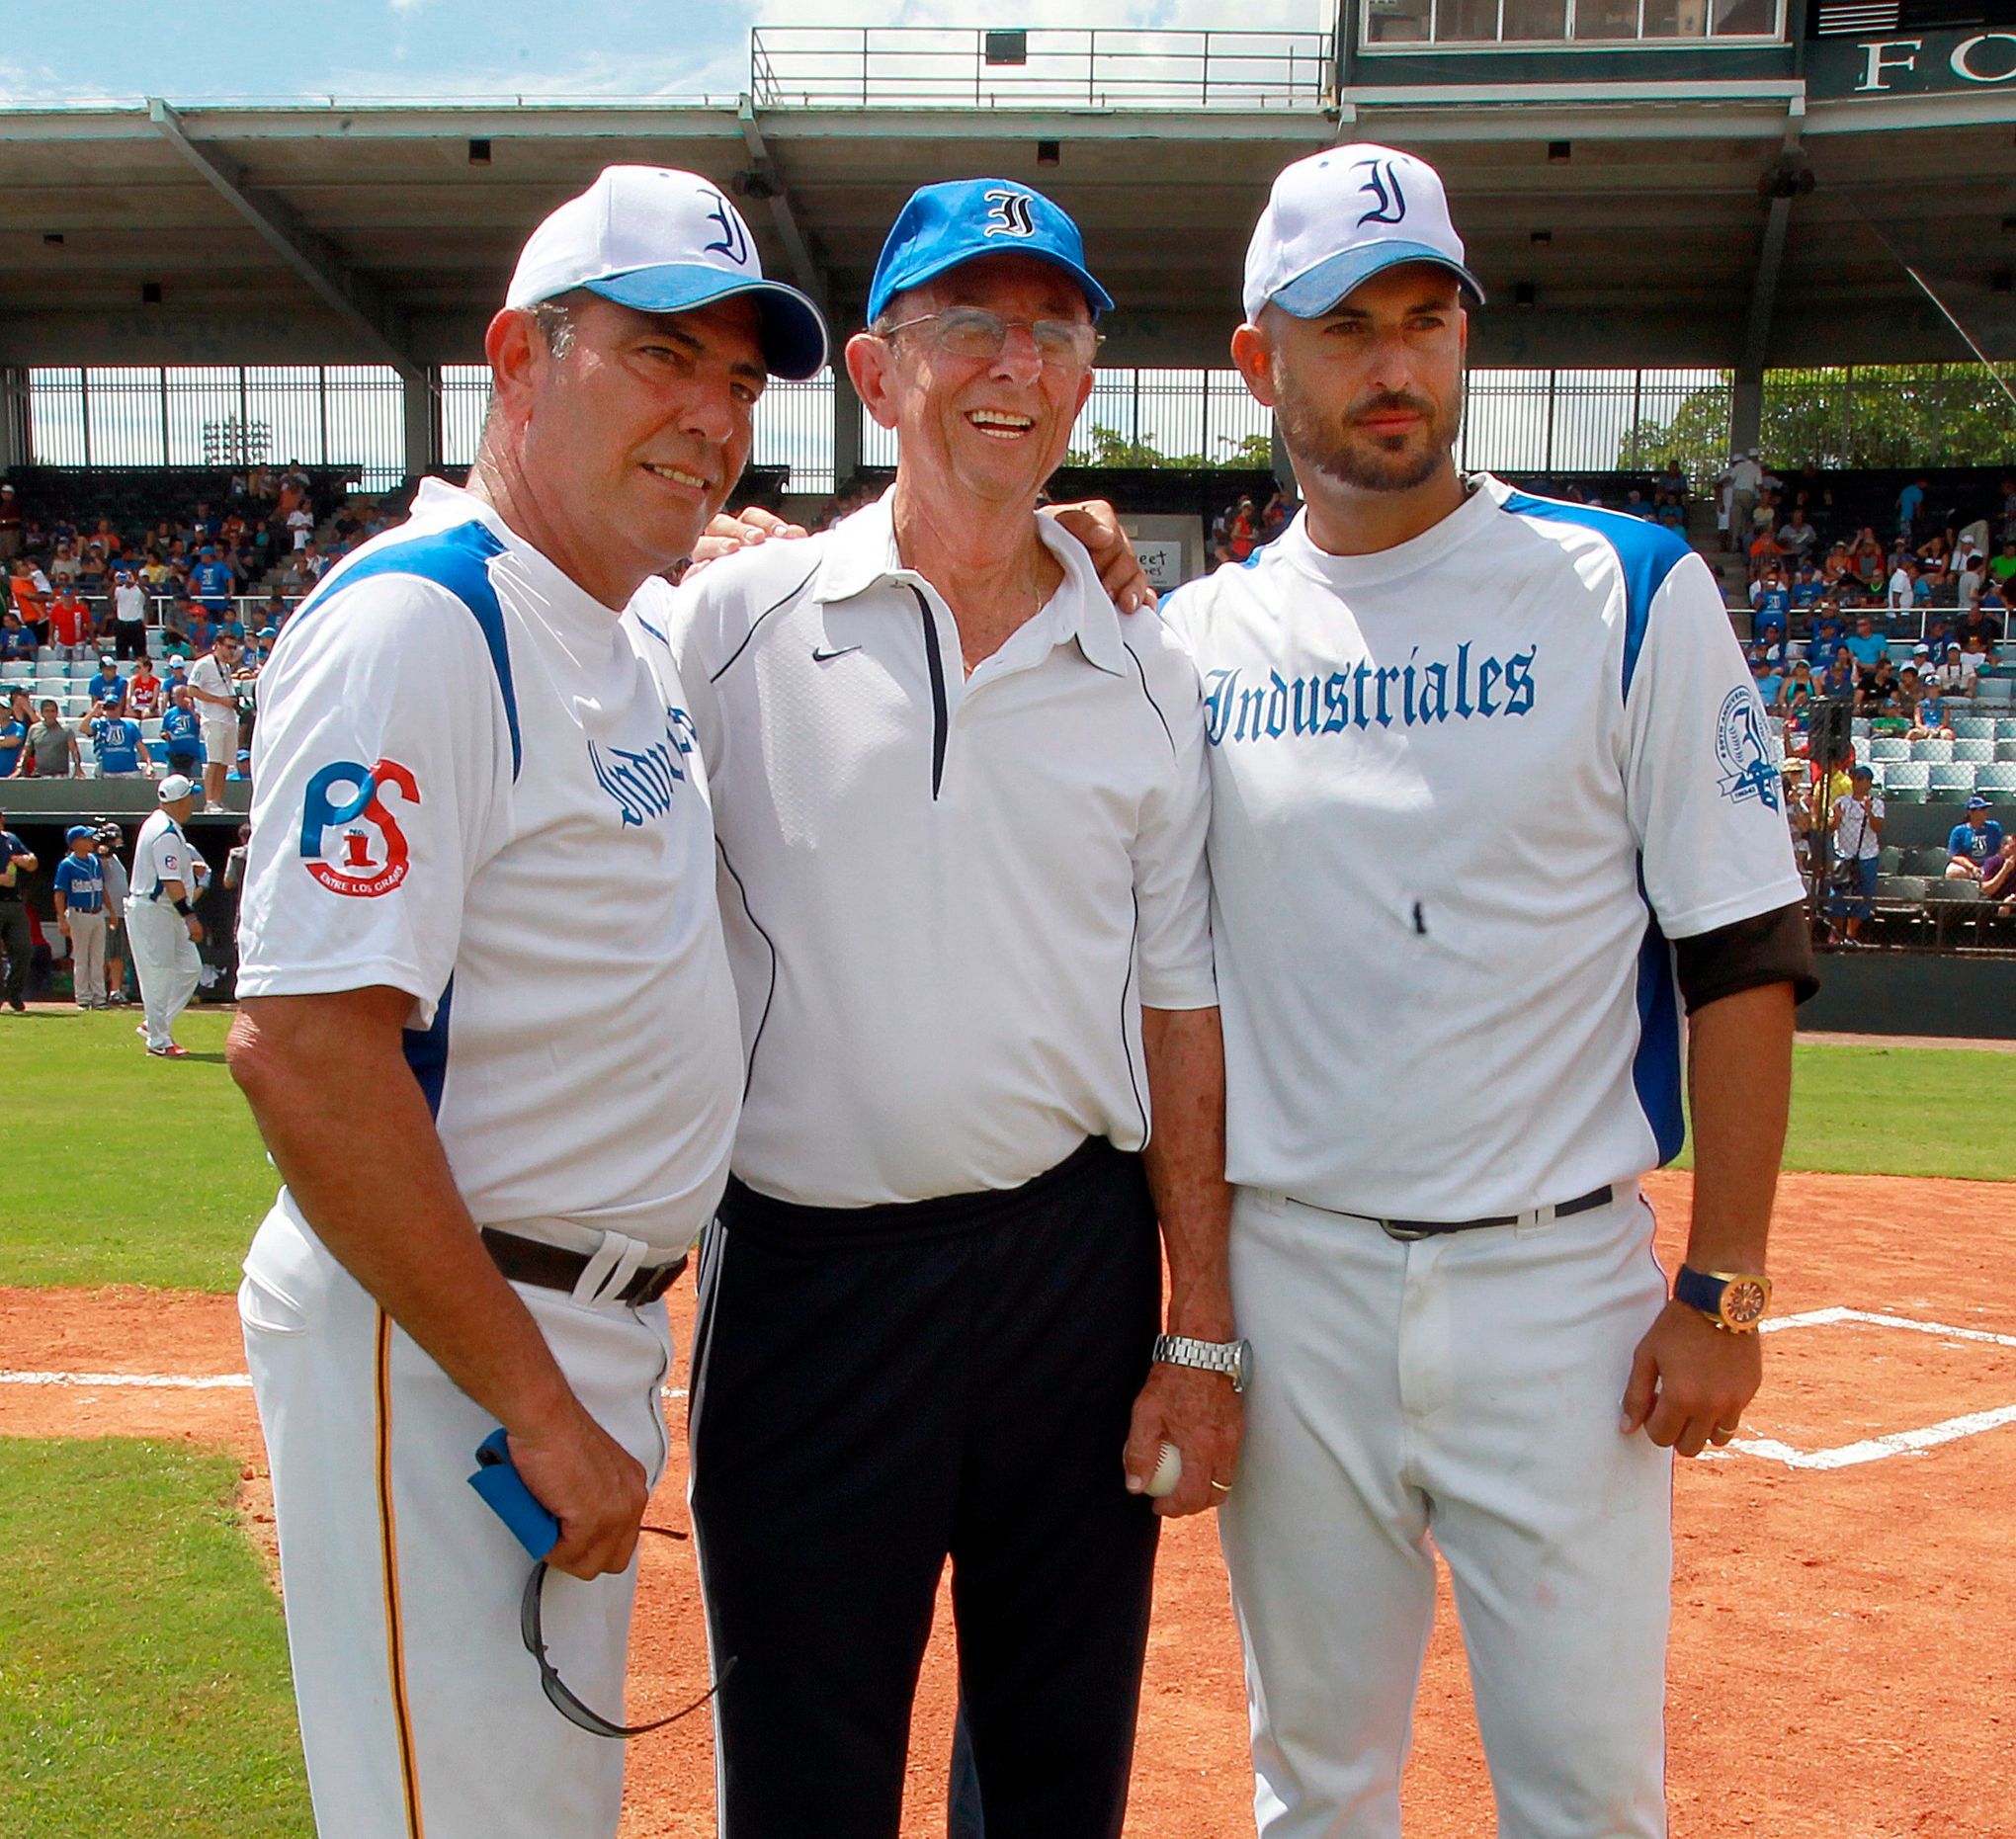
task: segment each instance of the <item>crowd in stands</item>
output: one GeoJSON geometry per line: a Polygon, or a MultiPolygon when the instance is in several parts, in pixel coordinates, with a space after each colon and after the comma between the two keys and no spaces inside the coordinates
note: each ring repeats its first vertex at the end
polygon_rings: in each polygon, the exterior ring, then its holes
{"type": "Polygon", "coordinates": [[[289,615],[339,556],[397,519],[394,504],[336,498],[302,466],[254,467],[229,478],[217,500],[155,507],[143,521],[78,516],[61,504],[44,510],[13,483],[0,483],[0,566],[6,573],[0,625],[0,778],[137,777],[182,772],[202,782],[206,766],[245,770],[258,675],[289,615]],[[202,729],[234,707],[239,720],[234,760],[207,760],[202,729]]]}

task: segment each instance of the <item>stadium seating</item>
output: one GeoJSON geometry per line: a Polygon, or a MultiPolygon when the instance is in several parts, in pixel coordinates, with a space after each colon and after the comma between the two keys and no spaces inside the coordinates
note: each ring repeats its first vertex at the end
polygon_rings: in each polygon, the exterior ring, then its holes
{"type": "Polygon", "coordinates": [[[1930,764],[1929,792],[1938,796],[1970,795],[1974,793],[1977,768],[1973,763],[1958,761],[1938,761],[1930,764]]]}
{"type": "Polygon", "coordinates": [[[1973,763],[1978,765],[1992,761],[1994,757],[1994,744],[1991,739],[1975,738],[1957,738],[1953,744],[1953,757],[1955,761],[1973,763]]]}
{"type": "Polygon", "coordinates": [[[1924,762],[1907,761],[1888,763],[1884,770],[1883,791],[1887,799],[1901,803],[1916,803],[1926,801],[1931,768],[1924,762]]]}
{"type": "Polygon", "coordinates": [[[1975,699],[1978,703],[2005,706],[2016,702],[2016,679],[1997,675],[1991,676],[1984,674],[1976,679],[1974,690],[1975,699]]]}
{"type": "Polygon", "coordinates": [[[2016,794],[2016,756],[1979,767],[1976,772],[1975,789],[1978,793],[2001,794],[2016,794]]]}
{"type": "Polygon", "coordinates": [[[1910,743],[1901,737],[1893,736],[1872,737],[1869,744],[1867,757],[1872,763],[1901,761],[1908,761],[1911,757],[1910,743]]]}
{"type": "Polygon", "coordinates": [[[1886,876],[1879,874],[1877,897],[1883,900],[1905,902],[1923,902],[1928,896],[1929,882],[1926,878],[1914,876],[1886,876]]]}
{"type": "Polygon", "coordinates": [[[1913,847],[1904,852],[1906,858],[1901,872],[1910,875],[1935,878],[1943,877],[1950,857],[1944,846],[1913,847]]]}
{"type": "Polygon", "coordinates": [[[1909,759],[1918,762],[1935,763],[1952,762],[1955,757],[1955,743],[1944,739],[1930,737],[1909,742],[1909,759]]]}
{"type": "MultiPolygon", "coordinates": [[[[1993,717],[1978,715],[1961,715],[1947,722],[1958,742],[1965,742],[1985,740],[1992,741],[1995,737],[1996,723],[1993,717]]],[[[1956,753],[1956,758],[1970,758],[1974,756],[1956,753]]]]}

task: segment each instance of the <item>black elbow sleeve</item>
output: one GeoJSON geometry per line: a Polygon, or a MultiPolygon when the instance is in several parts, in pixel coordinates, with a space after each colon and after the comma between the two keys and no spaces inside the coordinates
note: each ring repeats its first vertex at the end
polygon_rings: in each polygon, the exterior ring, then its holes
{"type": "Polygon", "coordinates": [[[1806,1001],[1818,990],[1806,906],[1795,903],[1674,943],[1677,978],[1688,1013],[1741,990],[1782,982],[1793,984],[1797,1003],[1806,1001]]]}

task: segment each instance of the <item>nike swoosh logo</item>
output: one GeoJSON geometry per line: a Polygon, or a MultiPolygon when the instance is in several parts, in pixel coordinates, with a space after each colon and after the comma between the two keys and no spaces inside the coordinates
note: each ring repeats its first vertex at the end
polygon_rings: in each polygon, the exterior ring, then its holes
{"type": "Polygon", "coordinates": [[[815,662],[828,661],[861,650],[861,645],[858,644],[835,649],[814,648],[811,656],[815,662]]]}

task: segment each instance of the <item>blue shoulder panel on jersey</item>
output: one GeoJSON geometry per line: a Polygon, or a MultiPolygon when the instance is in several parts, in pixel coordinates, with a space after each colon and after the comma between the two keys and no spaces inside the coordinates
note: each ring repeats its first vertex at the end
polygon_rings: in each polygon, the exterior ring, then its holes
{"type": "Polygon", "coordinates": [[[1685,1121],[1682,1103],[1681,1014],[1671,949],[1652,911],[1644,885],[1640,859],[1638,878],[1639,894],[1646,904],[1646,931],[1638,953],[1636,993],[1640,1035],[1633,1063],[1634,1086],[1642,1110],[1656,1140],[1659,1167],[1668,1163],[1678,1154],[1684,1142],[1685,1121]]]}
{"type": "Polygon", "coordinates": [[[1627,612],[1622,680],[1624,694],[1629,694],[1642,642],[1651,600],[1676,565],[1692,551],[1685,541],[1660,525],[1622,512],[1553,500],[1513,491],[1503,505],[1508,513],[1584,528],[1603,538],[1617,554],[1627,582],[1627,612]]]}
{"type": "Polygon", "coordinates": [[[431,1116],[438,1120],[445,1085],[454,982],[452,974],[437,1003],[432,1025],[425,1030],[403,1029],[401,1041],[403,1056],[421,1089],[431,1116]]]}
{"type": "Polygon", "coordinates": [[[491,558],[504,551],[503,542],[482,522],[473,520],[448,530],[392,543],[345,565],[325,589],[309,599],[295,617],[296,621],[312,615],[359,581],[394,574],[423,578],[447,589],[468,609],[484,637],[504,704],[511,743],[514,780],[520,769],[522,753],[519,717],[502,611],[487,568],[491,558]]]}

